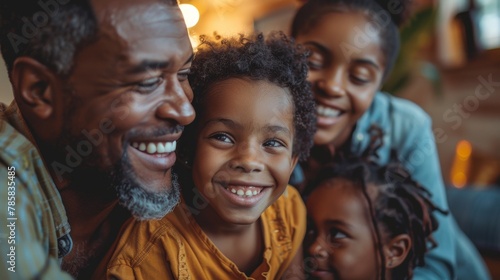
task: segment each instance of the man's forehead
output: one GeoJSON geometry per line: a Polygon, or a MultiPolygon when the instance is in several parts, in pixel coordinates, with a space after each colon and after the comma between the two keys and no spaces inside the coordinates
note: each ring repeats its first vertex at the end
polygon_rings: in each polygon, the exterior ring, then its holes
{"type": "Polygon", "coordinates": [[[105,34],[113,33],[124,39],[133,39],[129,36],[135,37],[144,35],[150,38],[153,36],[178,38],[186,35],[186,28],[167,28],[179,23],[183,23],[182,14],[176,5],[171,5],[163,0],[93,0],[93,6],[100,32],[105,34]]]}

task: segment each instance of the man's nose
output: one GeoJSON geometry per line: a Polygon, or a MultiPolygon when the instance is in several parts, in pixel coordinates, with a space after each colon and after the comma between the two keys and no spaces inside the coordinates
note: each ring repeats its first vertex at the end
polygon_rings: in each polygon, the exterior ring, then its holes
{"type": "Polygon", "coordinates": [[[193,106],[191,105],[191,101],[193,97],[192,91],[189,86],[182,86],[179,81],[175,81],[165,87],[162,103],[157,107],[156,112],[157,117],[162,119],[166,119],[175,120],[178,124],[183,125],[188,125],[194,120],[195,116],[195,112],[193,106]]]}

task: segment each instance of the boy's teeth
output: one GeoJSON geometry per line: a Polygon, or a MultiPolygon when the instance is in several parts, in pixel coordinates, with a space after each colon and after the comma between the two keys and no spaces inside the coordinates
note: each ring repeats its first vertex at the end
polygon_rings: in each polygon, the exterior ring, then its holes
{"type": "Polygon", "coordinates": [[[331,108],[320,105],[317,105],[317,111],[318,115],[324,116],[327,117],[337,117],[342,113],[340,112],[342,111],[331,108]]]}
{"type": "Polygon", "coordinates": [[[157,148],[156,144],[150,143],[147,146],[147,153],[152,154],[156,153],[157,148]]]}
{"type": "Polygon", "coordinates": [[[253,189],[254,188],[256,188],[252,186],[248,187],[232,187],[230,186],[226,188],[232,193],[237,195],[241,197],[251,197],[257,195],[261,192],[262,188],[253,189]],[[251,188],[253,188],[252,189],[248,189],[251,188]]]}
{"type": "Polygon", "coordinates": [[[132,147],[133,147],[143,152],[145,152],[149,154],[157,154],[170,153],[175,151],[176,149],[176,141],[172,141],[174,142],[157,143],[153,142],[132,142],[132,147]]]}

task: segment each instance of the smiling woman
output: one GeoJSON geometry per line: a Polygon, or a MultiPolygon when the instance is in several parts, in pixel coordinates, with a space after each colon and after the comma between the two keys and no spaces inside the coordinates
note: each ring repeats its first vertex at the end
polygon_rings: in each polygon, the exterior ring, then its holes
{"type": "MultiPolygon", "coordinates": [[[[414,179],[425,187],[432,195],[432,201],[442,209],[448,209],[430,117],[421,108],[410,102],[379,91],[384,80],[391,70],[399,49],[399,36],[398,27],[406,18],[409,1],[403,0],[308,0],[298,11],[291,26],[292,34],[298,42],[303,44],[311,51],[308,80],[311,82],[317,107],[317,129],[310,158],[296,169],[291,184],[302,188],[315,178],[323,166],[334,163],[344,156],[360,156],[369,144],[369,130],[374,123],[380,127],[384,136],[382,146],[377,152],[379,165],[386,165],[389,161],[393,150],[397,151],[398,159],[411,174],[414,179]]],[[[434,236],[439,246],[426,254],[426,265],[415,269],[414,279],[489,279],[481,258],[471,242],[462,233],[451,216],[436,215],[440,225],[434,236]]]]}

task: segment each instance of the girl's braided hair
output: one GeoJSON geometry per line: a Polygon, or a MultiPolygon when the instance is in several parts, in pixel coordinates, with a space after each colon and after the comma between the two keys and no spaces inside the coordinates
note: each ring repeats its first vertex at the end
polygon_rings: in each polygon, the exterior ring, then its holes
{"type": "Polygon", "coordinates": [[[425,265],[424,256],[427,251],[437,246],[431,234],[438,228],[438,223],[432,212],[436,210],[444,215],[448,213],[437,207],[430,199],[430,193],[418,183],[412,179],[409,173],[395,158],[395,153],[392,153],[392,160],[384,167],[376,163],[377,156],[376,152],[382,145],[382,131],[377,126],[372,126],[370,144],[361,156],[353,157],[338,156],[339,160],[334,164],[325,166],[320,172],[315,181],[310,184],[306,190],[306,195],[314,190],[314,187],[334,178],[342,178],[353,182],[355,186],[359,187],[368,204],[373,228],[375,233],[374,242],[380,258],[379,279],[385,279],[385,266],[383,250],[384,241],[381,237],[381,232],[386,233],[387,238],[392,238],[400,234],[408,234],[411,239],[411,247],[405,260],[397,267],[392,270],[392,279],[411,279],[414,267],[425,265]],[[375,194],[369,195],[368,187],[375,187],[375,194]],[[427,244],[431,244],[430,249],[427,244]]]}

